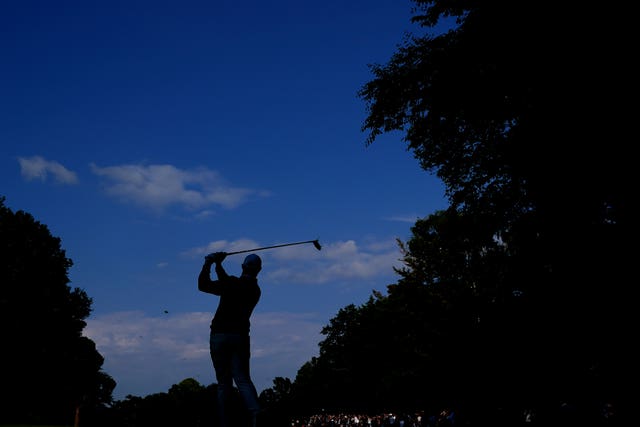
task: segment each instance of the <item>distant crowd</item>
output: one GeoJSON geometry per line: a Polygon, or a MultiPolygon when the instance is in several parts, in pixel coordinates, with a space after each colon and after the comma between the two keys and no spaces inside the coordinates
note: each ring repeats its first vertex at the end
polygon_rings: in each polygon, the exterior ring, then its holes
{"type": "Polygon", "coordinates": [[[449,409],[444,409],[436,414],[427,414],[423,412],[407,413],[384,413],[377,415],[338,413],[325,413],[313,415],[309,417],[295,419],[291,421],[290,427],[444,427],[486,425],[489,421],[493,427],[509,426],[508,427],[526,426],[551,425],[564,427],[578,425],[582,427],[616,427],[625,425],[613,405],[608,402],[597,408],[586,411],[580,411],[574,406],[564,403],[545,417],[541,417],[533,410],[516,411],[510,414],[506,411],[498,410],[489,415],[485,414],[488,419],[471,421],[457,415],[456,411],[449,409]]]}
{"type": "Polygon", "coordinates": [[[291,427],[442,427],[455,425],[455,412],[447,410],[443,410],[437,415],[426,416],[421,412],[411,414],[405,413],[385,413],[376,415],[354,414],[340,413],[332,414],[326,413],[313,415],[305,419],[296,419],[292,421],[291,427]]]}

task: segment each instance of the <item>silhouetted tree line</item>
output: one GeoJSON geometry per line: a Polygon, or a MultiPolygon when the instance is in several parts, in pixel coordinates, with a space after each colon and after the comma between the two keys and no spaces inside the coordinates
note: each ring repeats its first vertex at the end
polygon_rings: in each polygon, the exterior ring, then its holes
{"type": "Polygon", "coordinates": [[[408,242],[398,241],[404,254],[399,282],[388,286],[387,296],[375,291],[365,305],[344,307],[324,330],[319,355],[301,368],[293,385],[294,407],[316,412],[323,408],[370,410],[383,407],[405,410],[456,407],[478,426],[499,416],[513,425],[523,411],[534,409],[547,424],[569,406],[574,422],[596,423],[604,406],[613,405],[621,414],[634,407],[628,393],[637,377],[631,280],[633,260],[633,157],[629,140],[633,119],[623,100],[632,83],[629,55],[632,25],[613,8],[548,1],[425,1],[415,0],[414,20],[426,33],[408,38],[386,64],[371,66],[374,78],[360,89],[359,96],[366,102],[368,114],[363,124],[369,145],[384,133],[399,132],[421,167],[443,180],[450,207],[415,222],[408,242]],[[438,36],[427,31],[443,17],[457,21],[451,30],[438,36]]]}
{"type": "MultiPolygon", "coordinates": [[[[407,37],[386,65],[372,65],[373,79],[358,92],[368,107],[363,127],[369,145],[384,133],[399,133],[422,168],[442,179],[451,206],[415,222],[408,241],[397,240],[404,256],[397,283],[387,285],[386,293],[375,290],[365,304],[344,306],[322,331],[319,355],[301,366],[294,381],[280,377],[259,397],[267,409],[265,425],[286,426],[288,417],[334,411],[357,413],[437,411],[454,407],[465,425],[517,425],[525,411],[534,411],[537,425],[550,425],[571,413],[565,424],[593,425],[606,423],[599,411],[608,404],[623,420],[634,406],[629,393],[637,377],[631,270],[634,227],[631,112],[623,101],[631,86],[630,40],[634,40],[627,12],[599,4],[522,0],[414,1],[414,20],[425,33],[407,37]],[[442,18],[458,20],[454,29],[434,36],[428,30],[442,18]]],[[[10,397],[14,415],[40,404],[41,411],[71,407],[81,399],[93,399],[104,412],[93,418],[124,426],[215,425],[215,384],[205,387],[188,378],[167,392],[109,403],[113,382],[98,369],[102,361],[90,342],[79,337],[91,300],[81,291],[67,288],[66,269],[71,265],[55,240],[25,213],[8,215],[2,207],[2,257],[13,262],[2,266],[1,324],[13,352],[2,351],[3,388],[16,392],[10,397]],[[81,378],[91,378],[90,385],[58,387],[63,377],[77,385],[81,378]],[[27,255],[6,243],[15,241],[27,248],[27,255]],[[71,363],[73,354],[81,354],[79,366],[71,363]],[[6,233],[18,233],[19,238],[5,239],[6,233]],[[51,307],[48,292],[58,296],[51,307]],[[44,264],[52,267],[45,270],[30,267],[44,264]],[[52,396],[64,405],[46,402],[52,396]],[[49,339],[42,327],[59,339],[49,339]]]]}
{"type": "Polygon", "coordinates": [[[188,378],[175,385],[166,392],[157,393],[142,397],[129,395],[123,400],[114,402],[110,410],[101,421],[104,426],[115,425],[122,427],[140,427],[211,426],[216,424],[215,415],[216,390],[214,385],[205,387],[192,378],[188,378]]]}
{"type": "MultiPolygon", "coordinates": [[[[144,396],[127,395],[124,399],[114,401],[111,405],[92,411],[82,419],[82,425],[97,427],[193,427],[215,426],[218,422],[217,389],[217,384],[202,385],[193,378],[187,378],[174,385],[166,392],[159,392],[144,396]]],[[[261,397],[261,402],[267,410],[261,420],[263,426],[287,426],[289,422],[288,408],[282,408],[279,412],[274,400],[270,400],[265,396],[273,393],[273,390],[266,390],[261,397]]],[[[236,416],[237,426],[248,425],[249,420],[238,392],[230,404],[230,408],[236,416]]],[[[281,380],[290,383],[290,380],[276,379],[274,384],[281,380]]]]}
{"type": "Polygon", "coordinates": [[[92,301],[82,289],[69,287],[68,270],[73,264],[61,247],[59,238],[53,237],[47,227],[34,219],[32,215],[21,210],[15,212],[4,205],[5,197],[0,197],[0,331],[2,346],[0,352],[0,423],[45,423],[73,425],[81,411],[91,412],[111,403],[115,381],[101,369],[104,359],[96,349],[95,342],[81,335],[90,313],[92,301]]]}

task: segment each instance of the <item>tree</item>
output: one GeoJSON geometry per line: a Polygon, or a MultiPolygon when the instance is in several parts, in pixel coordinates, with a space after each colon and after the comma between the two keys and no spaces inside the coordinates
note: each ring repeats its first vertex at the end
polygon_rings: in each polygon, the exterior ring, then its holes
{"type": "MultiPolygon", "coordinates": [[[[444,34],[409,37],[385,65],[372,65],[373,78],[358,93],[368,106],[363,128],[369,145],[382,133],[399,131],[422,168],[442,178],[451,206],[444,219],[464,228],[451,242],[441,227],[436,240],[430,240],[435,217],[417,224],[409,246],[411,267],[404,276],[433,285],[473,289],[477,296],[475,308],[485,321],[478,336],[511,355],[493,364],[507,385],[509,368],[531,380],[547,381],[547,403],[569,400],[585,405],[610,400],[622,405],[630,404],[624,391],[634,378],[636,354],[629,342],[633,326],[627,277],[634,277],[629,249],[633,232],[631,144],[630,112],[621,100],[633,83],[630,56],[633,25],[614,8],[545,1],[478,1],[416,0],[413,21],[427,31],[442,18],[454,18],[457,24],[444,34]],[[506,339],[515,334],[520,338],[511,346],[506,339]],[[465,244],[457,248],[452,245],[456,241],[465,244]]],[[[536,404],[526,392],[527,381],[512,383],[528,405],[536,404]]],[[[495,400],[510,399],[515,394],[504,393],[495,400]]]]}
{"type": "Polygon", "coordinates": [[[289,378],[277,377],[273,380],[273,387],[262,391],[260,394],[259,399],[262,410],[258,423],[261,425],[272,426],[291,424],[292,418],[298,414],[306,414],[307,411],[297,406],[294,397],[293,384],[289,378]]]}
{"type": "Polygon", "coordinates": [[[632,226],[630,161],[633,157],[624,137],[628,132],[627,112],[617,98],[631,81],[624,55],[616,56],[610,46],[626,46],[629,26],[601,7],[528,1],[415,1],[414,22],[427,29],[443,18],[454,18],[457,24],[440,36],[423,35],[408,38],[386,65],[372,65],[374,79],[363,86],[360,95],[367,103],[368,115],[363,125],[371,145],[381,133],[399,131],[422,168],[439,176],[445,184],[451,207],[415,222],[409,242],[400,242],[405,267],[397,270],[401,280],[387,287],[388,296],[377,292],[362,306],[347,305],[321,332],[327,337],[320,343],[320,355],[301,367],[292,388],[296,407],[312,412],[325,408],[359,410],[365,403],[402,409],[402,405],[460,408],[479,425],[497,421],[498,409],[520,423],[524,409],[534,409],[541,415],[568,402],[595,420],[604,402],[631,408],[626,391],[633,384],[636,354],[629,339],[633,332],[631,297],[624,278],[632,277],[629,247],[632,226]]]}
{"type": "Polygon", "coordinates": [[[3,339],[3,350],[0,354],[0,372],[3,403],[2,421],[71,423],[77,408],[83,405],[90,407],[109,404],[116,381],[100,370],[104,360],[96,349],[95,343],[81,334],[86,324],[83,320],[90,315],[92,301],[83,289],[69,287],[68,270],[72,265],[61,246],[60,239],[51,235],[47,227],[34,219],[32,215],[21,210],[14,212],[5,205],[3,196],[0,201],[0,278],[2,285],[0,296],[0,328],[3,339]]]}
{"type": "MultiPolygon", "coordinates": [[[[156,393],[143,397],[129,395],[123,400],[115,401],[108,414],[109,422],[103,425],[108,426],[118,425],[124,427],[154,427],[175,426],[194,427],[208,425],[216,425],[217,419],[216,395],[217,389],[216,385],[203,386],[192,378],[186,378],[179,383],[171,386],[168,392],[156,393]]],[[[240,404],[239,396],[236,403],[240,404]]]]}

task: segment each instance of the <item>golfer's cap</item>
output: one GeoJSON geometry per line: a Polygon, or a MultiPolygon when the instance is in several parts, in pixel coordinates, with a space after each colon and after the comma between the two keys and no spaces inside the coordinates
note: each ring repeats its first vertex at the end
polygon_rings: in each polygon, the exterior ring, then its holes
{"type": "Polygon", "coordinates": [[[246,256],[243,262],[242,266],[248,268],[256,270],[260,270],[262,262],[260,257],[255,254],[251,254],[246,256]]]}

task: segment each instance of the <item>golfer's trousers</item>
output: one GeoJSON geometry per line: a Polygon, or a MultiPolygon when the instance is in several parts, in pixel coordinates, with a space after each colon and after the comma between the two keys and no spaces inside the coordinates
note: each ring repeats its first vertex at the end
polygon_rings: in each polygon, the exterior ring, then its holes
{"type": "Polygon", "coordinates": [[[222,333],[210,333],[210,351],[218,386],[218,410],[222,427],[227,427],[233,424],[230,420],[228,410],[233,397],[233,386],[234,382],[254,425],[256,416],[260,409],[257,392],[250,376],[250,340],[249,335],[222,333]]]}

